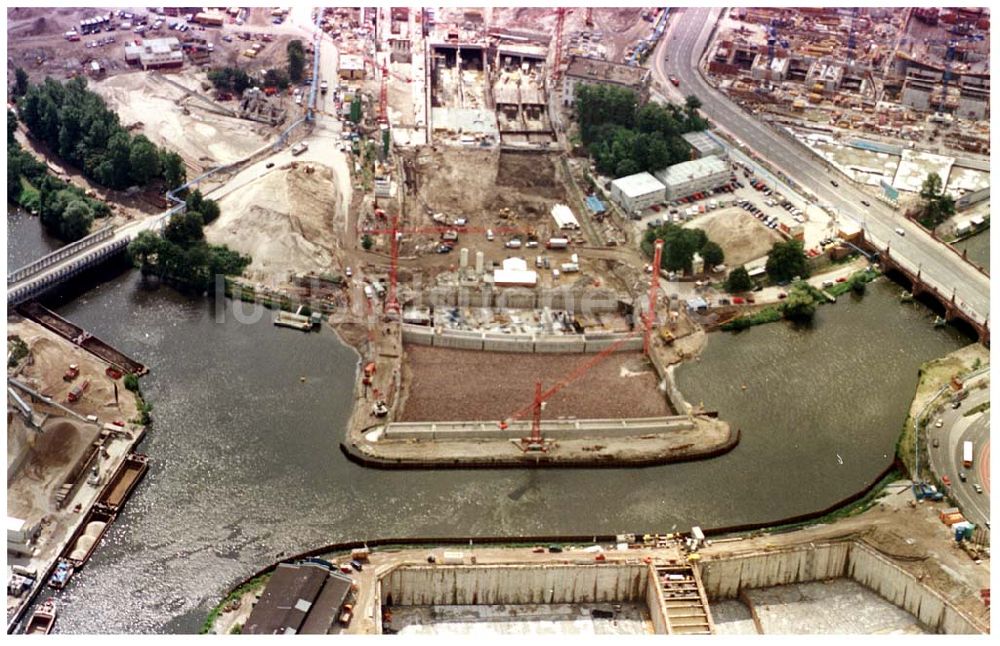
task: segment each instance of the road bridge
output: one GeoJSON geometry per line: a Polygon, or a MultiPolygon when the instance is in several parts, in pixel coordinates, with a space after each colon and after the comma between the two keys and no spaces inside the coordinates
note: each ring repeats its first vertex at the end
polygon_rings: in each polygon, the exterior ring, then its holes
{"type": "Polygon", "coordinates": [[[798,141],[782,135],[734,103],[709,83],[701,73],[700,60],[714,31],[718,11],[705,8],[687,8],[673,14],[668,32],[652,56],[651,65],[658,86],[671,94],[679,94],[668,80],[668,74],[678,77],[680,94],[695,94],[702,103],[701,110],[719,130],[727,133],[738,143],[755,152],[800,186],[808,187],[818,201],[831,205],[840,216],[851,219],[861,227],[867,240],[879,249],[892,248],[892,261],[913,276],[919,275],[921,285],[953,297],[962,317],[987,332],[983,337],[988,339],[989,293],[989,277],[957,258],[952,251],[886,205],[874,201],[869,208],[860,203],[871,198],[845,178],[838,187],[831,184],[835,171],[798,141]]]}

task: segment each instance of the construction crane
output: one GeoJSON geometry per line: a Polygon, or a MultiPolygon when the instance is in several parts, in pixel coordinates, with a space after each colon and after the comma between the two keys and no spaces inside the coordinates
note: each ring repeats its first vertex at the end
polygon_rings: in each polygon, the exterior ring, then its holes
{"type": "Polygon", "coordinates": [[[540,451],[546,451],[547,447],[541,433],[541,413],[546,402],[565,387],[582,376],[596,365],[615,352],[624,344],[634,337],[638,330],[634,330],[629,334],[623,337],[609,346],[580,364],[569,374],[553,386],[543,391],[541,382],[536,380],[535,389],[535,395],[532,403],[517,411],[504,420],[498,422],[498,427],[503,430],[507,429],[510,423],[524,416],[530,411],[532,415],[531,434],[527,437],[521,438],[519,445],[523,452],[540,451]]]}
{"type": "Polygon", "coordinates": [[[388,217],[383,209],[375,209],[376,219],[389,220],[389,228],[375,229],[363,229],[360,233],[372,235],[388,234],[390,238],[390,262],[389,285],[384,310],[388,313],[399,314],[401,310],[397,295],[398,277],[399,240],[402,234],[423,234],[438,235],[448,232],[477,233],[484,233],[491,231],[497,235],[534,235],[534,230],[501,227],[491,229],[449,226],[400,228],[397,212],[388,217]]]}
{"type": "Polygon", "coordinates": [[[562,39],[564,19],[567,9],[559,6],[556,10],[557,19],[556,24],[556,35],[554,55],[553,70],[551,75],[553,82],[558,81],[560,76],[560,66],[562,54],[562,39]]]}
{"type": "Polygon", "coordinates": [[[381,70],[380,101],[379,102],[379,115],[378,119],[380,123],[388,124],[387,103],[388,105],[387,90],[387,82],[389,74],[387,63],[383,63],[381,70]]]}
{"type": "Polygon", "coordinates": [[[959,43],[963,41],[980,41],[985,38],[981,33],[974,35],[968,35],[964,37],[945,40],[930,40],[926,41],[926,45],[945,45],[946,47],[944,72],[942,82],[942,90],[940,107],[943,107],[946,101],[948,89],[952,76],[952,63],[955,57],[959,43]]]}
{"type": "MultiPolygon", "coordinates": [[[[541,415],[545,402],[569,384],[577,379],[633,338],[639,329],[634,329],[631,333],[623,337],[578,366],[566,377],[547,390],[543,391],[541,381],[536,381],[534,399],[530,405],[521,409],[506,419],[498,423],[499,428],[506,429],[511,422],[523,416],[530,410],[532,414],[531,434],[527,437],[521,438],[519,445],[523,452],[536,451],[547,451],[545,441],[541,433],[541,415]]],[[[644,315],[643,333],[644,337],[643,352],[646,356],[650,357],[652,328],[655,320],[655,314],[658,298],[659,280],[659,270],[664,242],[662,239],[657,239],[654,244],[653,268],[648,303],[649,310],[644,315]]]]}
{"type": "Polygon", "coordinates": [[[585,25],[589,27],[593,27],[594,25],[592,14],[593,14],[593,6],[588,6],[586,10],[585,21],[585,25]]]}

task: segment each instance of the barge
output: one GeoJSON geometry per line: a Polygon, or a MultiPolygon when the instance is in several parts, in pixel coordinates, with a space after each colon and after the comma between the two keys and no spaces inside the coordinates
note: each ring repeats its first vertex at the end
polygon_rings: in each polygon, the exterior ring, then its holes
{"type": "Polygon", "coordinates": [[[110,525],[116,517],[116,513],[100,504],[96,504],[87,515],[74,534],[69,543],[69,547],[65,559],[78,570],[88,561],[110,525]]]}
{"type": "Polygon", "coordinates": [[[276,316],[274,321],[274,325],[283,327],[287,327],[304,331],[309,331],[314,327],[314,323],[310,317],[299,314],[283,311],[279,311],[276,316]]]}
{"type": "Polygon", "coordinates": [[[82,328],[74,324],[36,302],[29,302],[19,307],[19,313],[30,319],[112,365],[115,371],[124,374],[133,374],[137,376],[143,376],[148,372],[148,368],[141,363],[132,359],[88,332],[82,328]]]}
{"type": "Polygon", "coordinates": [[[28,635],[39,634],[49,634],[55,622],[57,614],[57,608],[55,600],[49,599],[36,609],[29,619],[25,629],[24,634],[28,635]]]}
{"type": "Polygon", "coordinates": [[[149,459],[147,455],[139,453],[131,453],[124,460],[106,486],[99,499],[99,505],[116,514],[121,508],[139,482],[144,476],[148,470],[149,459]]]}

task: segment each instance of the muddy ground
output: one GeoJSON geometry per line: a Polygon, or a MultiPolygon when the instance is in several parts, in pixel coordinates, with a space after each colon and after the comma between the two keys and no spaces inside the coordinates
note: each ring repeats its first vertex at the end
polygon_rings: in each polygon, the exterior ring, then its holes
{"type": "MultiPolygon", "coordinates": [[[[530,419],[536,379],[542,381],[543,391],[565,379],[592,359],[593,355],[525,354],[467,351],[407,345],[404,369],[404,388],[407,392],[400,421],[457,420],[501,420],[528,406],[521,419],[530,419]]],[[[565,417],[596,418],[649,417],[671,415],[654,371],[639,353],[618,353],[601,361],[548,400],[543,413],[543,420],[565,417]]]]}

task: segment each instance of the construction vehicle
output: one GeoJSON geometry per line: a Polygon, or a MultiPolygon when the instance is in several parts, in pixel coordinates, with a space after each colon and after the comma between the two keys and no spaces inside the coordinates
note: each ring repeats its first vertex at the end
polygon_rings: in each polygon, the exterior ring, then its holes
{"type": "Polygon", "coordinates": [[[89,380],[75,386],[71,389],[67,396],[68,401],[72,403],[78,401],[83,395],[89,386],[89,380]]]}
{"type": "Polygon", "coordinates": [[[63,381],[70,382],[77,378],[79,374],[79,368],[77,364],[70,364],[63,376],[63,381]]]}
{"type": "Polygon", "coordinates": [[[372,414],[376,417],[382,418],[387,416],[389,411],[387,404],[384,400],[378,400],[372,404],[372,414]]]}
{"type": "Polygon", "coordinates": [[[364,366],[362,383],[365,385],[369,385],[372,383],[372,379],[376,371],[376,364],[373,362],[369,362],[364,366]]]}

